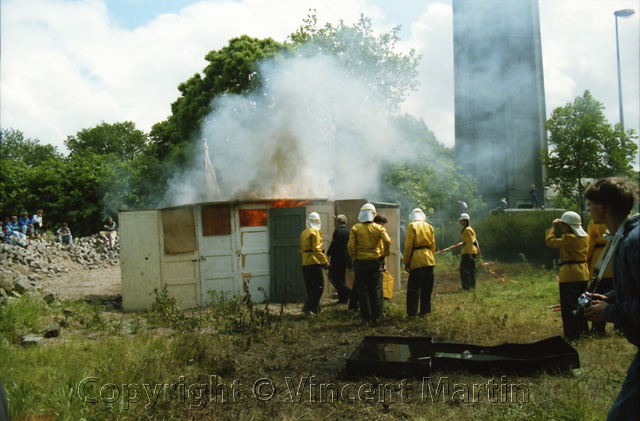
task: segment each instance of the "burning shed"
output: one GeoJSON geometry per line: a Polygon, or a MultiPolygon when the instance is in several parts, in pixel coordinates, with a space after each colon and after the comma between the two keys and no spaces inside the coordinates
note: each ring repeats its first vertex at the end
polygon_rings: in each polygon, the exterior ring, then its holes
{"type": "MultiPolygon", "coordinates": [[[[263,301],[267,295],[270,300],[293,302],[304,299],[306,293],[302,276],[299,236],[304,229],[307,215],[315,211],[321,216],[324,250],[328,249],[334,228],[334,215],[347,214],[349,228],[356,222],[359,209],[367,200],[286,199],[282,200],[258,200],[200,203],[160,209],[120,210],[121,268],[123,303],[124,310],[150,309],[155,299],[154,290],[160,291],[163,287],[180,302],[181,307],[186,308],[209,304],[211,300],[210,290],[231,295],[242,295],[245,281],[253,301],[263,301]]],[[[388,221],[386,227],[392,240],[391,254],[386,266],[396,280],[395,289],[400,289],[399,210],[398,205],[375,203],[378,213],[386,215],[388,221]]],[[[333,293],[333,289],[325,278],[325,294],[333,293]]]]}

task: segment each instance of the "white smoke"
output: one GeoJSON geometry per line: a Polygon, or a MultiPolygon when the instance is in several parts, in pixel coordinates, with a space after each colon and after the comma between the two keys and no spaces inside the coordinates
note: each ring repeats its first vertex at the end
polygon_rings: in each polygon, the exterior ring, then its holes
{"type": "MultiPolygon", "coordinates": [[[[263,89],[249,95],[227,95],[215,100],[213,113],[206,117],[201,133],[208,141],[210,155],[223,196],[227,199],[276,198],[324,198],[337,199],[366,197],[375,199],[379,191],[378,183],[382,164],[392,157],[397,158],[409,152],[392,126],[391,117],[383,105],[384,99],[375,97],[366,85],[347,73],[334,57],[325,55],[269,60],[261,65],[260,74],[263,79],[263,89]]],[[[203,186],[201,170],[172,179],[168,202],[174,205],[202,201],[207,195],[200,191],[203,186]]]]}

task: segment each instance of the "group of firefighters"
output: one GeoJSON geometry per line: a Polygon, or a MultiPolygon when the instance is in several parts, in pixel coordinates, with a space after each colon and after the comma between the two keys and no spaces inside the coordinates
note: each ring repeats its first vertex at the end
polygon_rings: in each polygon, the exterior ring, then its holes
{"type": "MultiPolygon", "coordinates": [[[[605,333],[605,322],[611,322],[635,347],[640,346],[640,214],[630,215],[638,196],[638,185],[620,178],[612,177],[596,181],[584,192],[591,218],[587,233],[582,227],[580,215],[572,211],[566,212],[545,231],[546,246],[560,249],[560,268],[558,277],[561,313],[565,337],[572,340],[587,331],[587,320],[593,321],[594,332],[605,333]],[[556,237],[556,230],[561,226],[563,233],[561,237],[556,237]]],[[[334,234],[331,250],[332,261],[330,266],[322,249],[320,216],[315,212],[309,214],[306,230],[300,235],[304,279],[308,294],[303,311],[310,315],[318,311],[323,288],[323,269],[331,269],[332,283],[338,288],[340,300],[344,302],[348,288],[344,281],[345,268],[352,263],[355,274],[354,289],[356,293],[362,320],[357,326],[377,325],[383,309],[382,275],[385,257],[389,255],[391,241],[383,225],[375,222],[376,212],[374,205],[367,203],[361,208],[357,223],[348,232],[344,215],[336,216],[339,226],[334,234]],[[348,243],[345,251],[336,246],[337,238],[348,243]]],[[[407,229],[402,264],[409,273],[406,302],[408,316],[425,315],[431,311],[431,296],[434,282],[435,250],[434,230],[427,222],[423,211],[418,208],[412,211],[407,229]]],[[[640,353],[636,352],[619,394],[610,411],[608,419],[640,419],[640,406],[637,399],[640,394],[640,353]]],[[[478,252],[475,233],[469,225],[469,214],[463,213],[460,217],[463,244],[460,271],[463,289],[475,288],[475,257],[478,252]]]]}
{"type": "MultiPolygon", "coordinates": [[[[310,212],[307,222],[307,227],[300,235],[302,257],[303,277],[307,292],[303,312],[310,315],[318,312],[324,284],[323,269],[328,269],[331,281],[338,291],[338,303],[345,303],[350,300],[349,308],[360,310],[361,321],[356,326],[377,325],[382,314],[384,305],[382,277],[385,270],[385,259],[390,253],[391,240],[384,226],[385,219],[378,216],[374,204],[366,203],[360,210],[357,223],[349,231],[346,227],[347,220],[345,215],[337,215],[336,220],[338,226],[334,232],[332,242],[327,254],[331,257],[331,266],[322,248],[321,221],[317,212],[310,212]],[[353,268],[355,279],[352,289],[346,283],[346,271],[348,267],[353,268]]],[[[402,263],[408,274],[406,305],[408,318],[431,313],[431,299],[434,283],[434,272],[436,248],[433,228],[426,220],[426,214],[417,207],[411,213],[404,246],[402,263]]],[[[466,290],[475,288],[475,258],[478,252],[475,231],[469,226],[470,216],[464,212],[459,219],[462,230],[462,255],[460,269],[462,288],[466,290]]]]}

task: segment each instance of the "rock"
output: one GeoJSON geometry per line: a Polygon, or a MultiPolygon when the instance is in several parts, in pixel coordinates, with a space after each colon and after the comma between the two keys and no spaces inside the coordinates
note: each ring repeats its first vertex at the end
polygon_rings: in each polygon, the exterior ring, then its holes
{"type": "Polygon", "coordinates": [[[4,272],[0,272],[0,288],[2,288],[6,291],[11,291],[13,288],[13,284],[14,280],[13,275],[9,272],[10,273],[4,272]]]}
{"type": "Polygon", "coordinates": [[[28,334],[24,336],[23,336],[21,341],[22,345],[29,346],[37,346],[43,338],[40,336],[33,334],[28,334]]]}
{"type": "Polygon", "coordinates": [[[53,302],[55,299],[55,295],[52,291],[48,291],[48,290],[44,292],[44,294],[43,298],[45,302],[49,304],[53,302]]]}
{"type": "Polygon", "coordinates": [[[55,324],[53,325],[47,326],[44,331],[44,336],[45,338],[49,338],[58,337],[60,333],[60,326],[55,324]]]}
{"type": "Polygon", "coordinates": [[[22,297],[22,294],[18,293],[18,292],[14,290],[9,293],[9,296],[14,298],[18,298],[18,299],[22,297]]]}

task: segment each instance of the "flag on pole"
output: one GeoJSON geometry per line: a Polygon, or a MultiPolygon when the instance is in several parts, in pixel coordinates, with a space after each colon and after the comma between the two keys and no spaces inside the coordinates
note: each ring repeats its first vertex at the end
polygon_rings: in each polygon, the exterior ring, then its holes
{"type": "Polygon", "coordinates": [[[218,185],[216,176],[210,160],[209,155],[208,149],[207,140],[203,138],[204,163],[205,169],[205,181],[208,191],[213,197],[215,199],[221,198],[222,196],[221,192],[218,185]]]}

